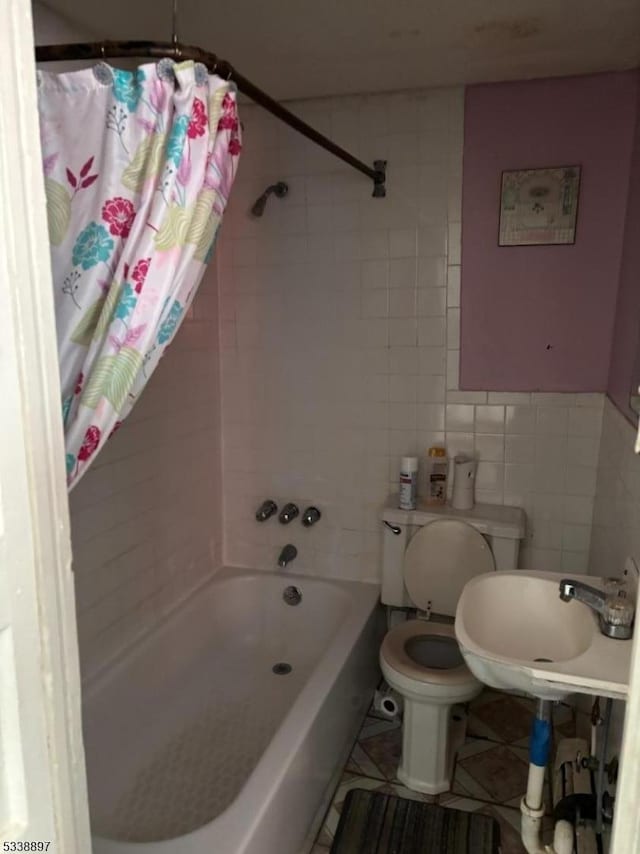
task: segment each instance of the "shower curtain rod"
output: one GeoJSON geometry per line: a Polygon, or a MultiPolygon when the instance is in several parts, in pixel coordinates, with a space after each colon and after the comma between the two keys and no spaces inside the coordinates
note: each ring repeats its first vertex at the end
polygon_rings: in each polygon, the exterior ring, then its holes
{"type": "Polygon", "coordinates": [[[195,46],[183,45],[176,42],[128,41],[104,41],[83,43],[36,46],[36,61],[41,62],[143,57],[158,58],[170,57],[179,60],[191,60],[205,64],[209,71],[235,83],[239,91],[282,121],[353,168],[368,176],[374,182],[372,197],[385,197],[386,160],[375,160],[372,167],[361,161],[316,130],[279,103],[234,69],[231,64],[212,53],[195,46]]]}

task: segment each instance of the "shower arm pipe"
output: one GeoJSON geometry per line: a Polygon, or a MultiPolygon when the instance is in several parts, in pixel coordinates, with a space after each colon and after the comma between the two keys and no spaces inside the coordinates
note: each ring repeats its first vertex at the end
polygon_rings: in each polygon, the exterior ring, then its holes
{"type": "Polygon", "coordinates": [[[239,91],[289,126],[369,178],[373,181],[373,197],[385,197],[386,160],[375,160],[372,168],[309,125],[242,75],[228,62],[201,48],[172,42],[138,41],[103,41],[99,42],[73,43],[36,46],[36,62],[70,61],[115,58],[173,58],[178,61],[191,60],[206,65],[209,71],[235,83],[239,91]]]}

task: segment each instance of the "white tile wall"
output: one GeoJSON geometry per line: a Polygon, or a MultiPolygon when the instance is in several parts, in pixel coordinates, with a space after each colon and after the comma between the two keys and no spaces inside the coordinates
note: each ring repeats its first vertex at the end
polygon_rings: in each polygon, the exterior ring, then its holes
{"type": "Polygon", "coordinates": [[[529,535],[522,554],[523,565],[558,571],[587,569],[603,395],[469,392],[458,391],[463,94],[461,88],[421,93],[328,99],[293,105],[298,112],[367,161],[388,157],[388,198],[371,199],[371,184],[257,109],[244,107],[245,149],[218,256],[221,281],[225,531],[225,552],[228,563],[273,568],[278,550],[288,540],[299,546],[298,571],[376,579],[380,570],[380,506],[395,486],[400,455],[423,453],[432,442],[446,442],[449,452],[470,451],[478,456],[478,500],[524,506],[529,516],[529,535]],[[319,504],[325,516],[313,530],[254,522],[253,511],[264,497],[319,504]],[[276,180],[288,180],[291,192],[285,201],[271,199],[261,220],[246,213],[264,187],[276,180]]]}
{"type": "Polygon", "coordinates": [[[593,575],[620,575],[627,555],[633,557],[640,567],[640,456],[634,453],[636,431],[608,398],[605,405],[598,466],[591,549],[589,567],[593,575]]]}
{"type": "Polygon", "coordinates": [[[206,275],[188,317],[132,413],[70,496],[81,666],[83,678],[89,677],[149,628],[221,564],[222,535],[217,281],[213,267],[206,275]]]}

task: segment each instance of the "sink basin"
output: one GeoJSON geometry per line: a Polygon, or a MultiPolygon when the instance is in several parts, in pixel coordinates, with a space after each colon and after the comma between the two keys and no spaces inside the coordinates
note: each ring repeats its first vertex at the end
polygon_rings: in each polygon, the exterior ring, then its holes
{"type": "MultiPolygon", "coordinates": [[[[600,633],[597,616],[589,607],[578,601],[563,602],[559,597],[559,574],[522,571],[492,572],[475,577],[465,586],[458,605],[455,624],[456,636],[468,667],[478,679],[489,686],[505,690],[519,690],[543,699],[557,700],[574,693],[596,694],[621,699],[626,699],[632,641],[607,638],[600,633]]],[[[571,576],[594,586],[602,586],[603,580],[591,576],[571,576]]]]}
{"type": "Polygon", "coordinates": [[[510,659],[531,662],[539,661],[558,662],[572,659],[584,652],[590,645],[597,628],[597,622],[590,608],[578,601],[563,602],[558,595],[558,576],[551,579],[530,574],[500,573],[495,572],[481,577],[470,592],[474,606],[465,612],[464,624],[470,637],[491,655],[500,655],[507,651],[510,659]]]}

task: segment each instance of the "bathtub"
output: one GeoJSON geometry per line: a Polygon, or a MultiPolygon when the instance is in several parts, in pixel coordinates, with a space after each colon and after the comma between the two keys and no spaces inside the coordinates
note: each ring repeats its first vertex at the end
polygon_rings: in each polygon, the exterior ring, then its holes
{"type": "Polygon", "coordinates": [[[321,816],[379,678],[377,659],[382,632],[377,585],[224,568],[129,653],[86,688],[84,695],[84,731],[94,854],[300,854],[309,850],[321,816]],[[303,600],[296,606],[286,604],[282,595],[287,584],[299,587],[303,600]]]}

